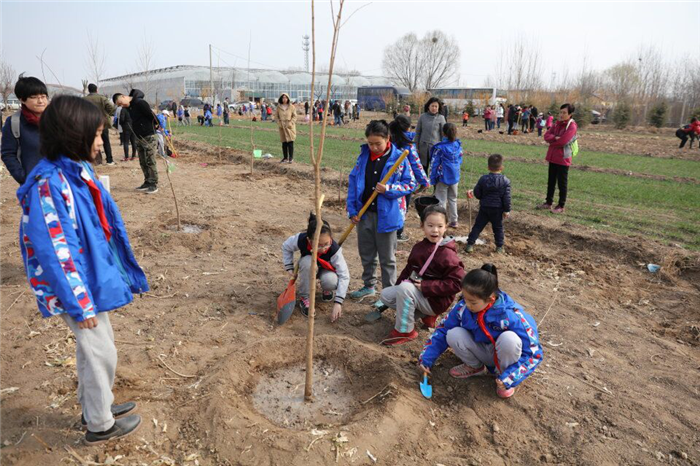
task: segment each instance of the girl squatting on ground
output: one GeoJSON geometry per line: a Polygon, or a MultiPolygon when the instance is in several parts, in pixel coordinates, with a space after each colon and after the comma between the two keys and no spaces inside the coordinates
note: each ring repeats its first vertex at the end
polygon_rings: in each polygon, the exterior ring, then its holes
{"type": "Polygon", "coordinates": [[[481,176],[473,190],[468,191],[468,197],[475,197],[480,200],[480,208],[473,227],[468,237],[465,252],[469,253],[473,252],[476,241],[487,224],[491,223],[495,239],[497,253],[502,253],[505,239],[503,221],[509,217],[511,209],[511,187],[510,180],[502,174],[503,166],[503,157],[499,154],[492,154],[488,159],[488,166],[489,174],[481,176]]]}
{"type": "MultiPolygon", "coordinates": [[[[317,276],[320,280],[323,302],[335,301],[330,320],[334,322],[342,315],[342,305],[346,296],[350,280],[349,269],[342,253],[342,249],[332,237],[332,231],[328,222],[323,221],[319,240],[317,261],[318,263],[317,276]]],[[[309,218],[308,226],[306,231],[289,237],[282,245],[283,258],[285,270],[292,276],[294,272],[294,252],[300,251],[299,269],[296,284],[300,299],[300,312],[308,317],[310,285],[309,277],[312,260],[312,243],[317,224],[316,216],[312,213],[309,218]]]]}
{"type": "MultiPolygon", "coordinates": [[[[419,155],[413,143],[415,133],[409,131],[411,125],[408,117],[404,115],[398,115],[389,125],[390,135],[391,141],[400,151],[409,150],[408,161],[413,174],[419,186],[416,190],[417,192],[428,187],[430,183],[421,163],[419,155]]],[[[403,242],[408,241],[409,237],[404,232],[403,225],[397,232],[397,242],[403,242]]],[[[411,193],[405,196],[405,203],[401,206],[406,208],[401,210],[405,219],[406,211],[410,205],[411,193]]]]}
{"type": "Polygon", "coordinates": [[[388,346],[403,344],[417,338],[418,333],[415,329],[415,320],[416,314],[420,315],[425,327],[435,328],[436,318],[448,309],[459,290],[464,273],[464,267],[456,252],[456,244],[453,238],[444,236],[447,226],[447,214],[443,206],[429,206],[423,213],[421,224],[425,238],[413,247],[406,266],[399,276],[398,285],[386,288],[382,290],[380,309],[392,308],[396,310],[396,318],[395,327],[382,343],[388,346]]]}
{"type": "Polygon", "coordinates": [[[115,420],[133,410],[137,405],[131,402],[113,406],[114,396],[112,392],[117,362],[117,352],[114,342],[114,336],[107,311],[117,309],[133,301],[133,294],[150,291],[145,275],[135,260],[118,207],[97,178],[91,166],[102,146],[103,115],[92,103],[77,97],[57,96],[47,108],[42,117],[40,131],[41,150],[45,157],[33,169],[17,193],[23,212],[20,228],[20,246],[28,280],[37,300],[38,307],[44,317],[60,315],[75,336],[78,380],[78,400],[82,407],[82,423],[87,429],[84,441],[90,445],[127,435],[141,424],[141,417],[134,414],[115,420]]]}
{"type": "Polygon", "coordinates": [[[382,288],[387,288],[394,285],[396,278],[396,264],[397,230],[404,225],[405,196],[414,190],[416,183],[408,162],[404,160],[386,184],[379,183],[403,153],[390,142],[388,123],[383,120],[373,120],[368,125],[365,132],[367,143],[361,146],[361,152],[354,167],[349,176],[349,183],[347,199],[347,213],[352,222],[357,225],[358,248],[363,268],[362,278],[364,286],[360,289],[349,294],[352,299],[360,299],[375,295],[377,257],[381,268],[382,288]],[[375,190],[379,193],[361,219],[358,216],[359,212],[375,190]]]}
{"type": "Polygon", "coordinates": [[[444,136],[443,140],[431,148],[431,168],[430,183],[435,186],[435,196],[442,206],[447,206],[449,228],[456,228],[458,224],[457,199],[463,153],[460,141],[457,137],[457,129],[455,125],[447,122],[442,128],[444,136]]]}
{"type": "Polygon", "coordinates": [[[464,363],[449,369],[450,376],[457,378],[468,378],[488,372],[496,374],[496,392],[499,397],[506,398],[513,396],[516,387],[532,374],[543,358],[543,351],[538,339],[538,333],[535,321],[519,304],[499,288],[496,266],[486,263],[482,268],[470,271],[462,280],[462,298],[454,307],[433,333],[427,342],[419,359],[420,368],[427,373],[440,355],[449,347],[464,363]]]}

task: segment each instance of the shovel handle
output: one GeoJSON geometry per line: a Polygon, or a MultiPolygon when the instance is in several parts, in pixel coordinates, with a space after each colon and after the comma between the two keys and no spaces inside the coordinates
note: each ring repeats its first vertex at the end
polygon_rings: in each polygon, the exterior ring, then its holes
{"type": "MultiPolygon", "coordinates": [[[[409,150],[404,150],[401,155],[380,182],[382,184],[386,184],[409,154],[409,150]]],[[[377,191],[375,190],[357,215],[357,217],[361,219],[372,203],[378,195],[377,191]]],[[[338,242],[339,245],[342,245],[356,225],[352,222],[346,229],[338,242]]]]}

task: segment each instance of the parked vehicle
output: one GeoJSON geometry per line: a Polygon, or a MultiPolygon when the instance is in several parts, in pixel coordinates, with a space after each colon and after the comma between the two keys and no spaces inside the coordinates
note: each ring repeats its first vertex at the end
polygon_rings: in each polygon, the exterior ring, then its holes
{"type": "Polygon", "coordinates": [[[595,110],[591,110],[591,124],[599,124],[605,122],[606,118],[602,113],[595,110]]]}
{"type": "Polygon", "coordinates": [[[174,100],[163,100],[158,106],[158,110],[163,110],[168,109],[170,108],[173,101],[174,100]]]}
{"type": "Polygon", "coordinates": [[[184,98],[180,101],[180,105],[184,106],[185,107],[193,107],[202,109],[201,108],[203,107],[204,103],[201,99],[195,98],[184,98]]]}

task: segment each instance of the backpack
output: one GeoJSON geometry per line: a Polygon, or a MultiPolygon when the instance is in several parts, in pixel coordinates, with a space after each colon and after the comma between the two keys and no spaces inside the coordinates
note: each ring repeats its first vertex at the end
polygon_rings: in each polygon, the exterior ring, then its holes
{"type": "Polygon", "coordinates": [[[21,110],[19,110],[12,115],[11,116],[11,127],[12,133],[17,142],[17,159],[21,162],[21,152],[20,129],[20,122],[21,110]]]}
{"type": "MultiPolygon", "coordinates": [[[[579,147],[577,139],[575,135],[571,142],[567,144],[564,148],[564,152],[565,158],[570,158],[565,156],[570,153],[571,158],[576,157],[579,152],[579,147]]],[[[569,121],[566,126],[566,131],[573,120],[574,119],[569,119],[569,121]]]]}

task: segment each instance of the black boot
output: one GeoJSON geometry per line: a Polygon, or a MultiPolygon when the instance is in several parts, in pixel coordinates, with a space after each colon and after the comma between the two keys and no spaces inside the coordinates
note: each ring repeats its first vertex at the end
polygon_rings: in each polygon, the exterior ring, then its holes
{"type": "Polygon", "coordinates": [[[121,419],[117,419],[112,427],[106,431],[102,432],[94,432],[88,431],[85,436],[84,443],[89,446],[106,442],[113,439],[124,437],[136,431],[141,423],[141,416],[134,414],[121,419]]]}

